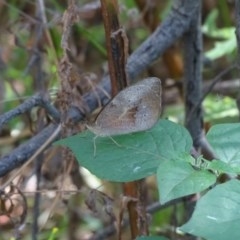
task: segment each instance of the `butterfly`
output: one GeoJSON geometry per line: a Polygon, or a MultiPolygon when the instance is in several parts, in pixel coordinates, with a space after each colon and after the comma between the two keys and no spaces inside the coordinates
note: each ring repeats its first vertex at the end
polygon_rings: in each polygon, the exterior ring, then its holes
{"type": "Polygon", "coordinates": [[[99,114],[93,124],[87,125],[88,129],[98,136],[110,136],[121,135],[136,132],[147,130],[151,128],[155,125],[159,118],[161,113],[161,96],[162,90],[161,83],[160,79],[154,77],[150,77],[140,81],[135,84],[128,87],[119,92],[103,109],[99,114]]]}

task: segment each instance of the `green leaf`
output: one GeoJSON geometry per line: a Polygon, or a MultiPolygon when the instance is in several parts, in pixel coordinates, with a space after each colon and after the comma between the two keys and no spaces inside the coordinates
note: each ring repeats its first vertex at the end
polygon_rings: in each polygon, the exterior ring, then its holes
{"type": "Polygon", "coordinates": [[[219,11],[217,9],[213,9],[208,15],[202,27],[202,32],[207,35],[209,36],[210,35],[211,37],[211,33],[217,30],[217,28],[216,24],[217,18],[219,14],[219,11]]]}
{"type": "Polygon", "coordinates": [[[235,35],[235,27],[217,28],[216,22],[217,24],[217,18],[219,14],[218,10],[214,9],[208,16],[202,28],[203,33],[208,36],[214,38],[220,38],[224,39],[220,41],[219,40],[214,43],[214,47],[205,53],[206,57],[211,58],[209,59],[214,60],[221,57],[231,53],[236,49],[237,45],[237,43],[235,35]]]}
{"type": "Polygon", "coordinates": [[[204,117],[205,121],[210,122],[212,126],[213,125],[217,123],[225,123],[234,122],[232,121],[238,122],[238,111],[236,105],[236,101],[233,99],[229,97],[225,97],[217,95],[209,95],[204,101],[203,105],[204,107],[204,117]]]}
{"type": "Polygon", "coordinates": [[[160,201],[162,204],[173,199],[199,192],[204,190],[216,182],[216,176],[208,171],[206,170],[195,170],[188,162],[178,161],[173,160],[171,161],[165,161],[160,164],[157,173],[157,179],[160,197],[160,201]]]}
{"type": "Polygon", "coordinates": [[[59,229],[55,227],[51,230],[51,233],[48,239],[49,240],[54,240],[56,238],[59,231],[59,229]]]}
{"type": "Polygon", "coordinates": [[[231,167],[235,167],[239,169],[240,161],[240,141],[239,143],[240,135],[240,124],[238,123],[232,123],[228,124],[222,124],[214,125],[209,131],[206,136],[216,155],[218,159],[224,162],[229,164],[231,167]]]}
{"type": "Polygon", "coordinates": [[[219,14],[219,12],[217,9],[213,9],[215,10],[211,11],[202,27],[202,32],[206,35],[213,38],[220,38],[227,39],[234,38],[235,36],[235,28],[233,27],[218,28],[217,25],[217,18],[219,14]]]}
{"type": "Polygon", "coordinates": [[[160,120],[152,129],[142,132],[124,135],[110,137],[99,137],[95,139],[94,133],[87,131],[81,134],[77,135],[58,141],[57,144],[63,145],[68,147],[72,150],[81,166],[85,167],[91,172],[100,178],[112,181],[123,182],[131,181],[143,178],[147,176],[155,174],[158,166],[161,161],[168,159],[176,158],[177,156],[190,151],[192,144],[191,137],[185,128],[167,120],[160,120]],[[94,143],[96,147],[96,152],[94,156],[94,143]]]}
{"type": "Polygon", "coordinates": [[[142,237],[137,237],[136,240],[168,240],[168,238],[161,236],[140,236],[142,237]]]}
{"type": "Polygon", "coordinates": [[[194,235],[202,237],[208,240],[221,240],[236,239],[240,239],[240,231],[239,227],[240,223],[240,181],[234,179],[226,183],[217,186],[211,190],[204,196],[198,201],[194,212],[189,222],[180,227],[180,230],[188,233],[194,235]]]}
{"type": "Polygon", "coordinates": [[[222,161],[216,160],[211,160],[213,161],[209,161],[208,164],[207,169],[214,171],[218,171],[220,175],[222,173],[231,174],[239,174],[240,172],[240,167],[232,167],[228,164],[222,161]]]}
{"type": "Polygon", "coordinates": [[[210,49],[209,51],[205,52],[205,56],[210,59],[213,60],[217,59],[228,54],[230,54],[236,49],[237,43],[235,37],[233,38],[222,41],[216,41],[214,44],[214,48],[210,49]]]}

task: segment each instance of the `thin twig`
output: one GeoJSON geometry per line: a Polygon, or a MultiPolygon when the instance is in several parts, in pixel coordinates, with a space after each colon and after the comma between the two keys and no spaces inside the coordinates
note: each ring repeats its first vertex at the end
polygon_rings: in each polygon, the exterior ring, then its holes
{"type": "Polygon", "coordinates": [[[41,94],[39,93],[28,99],[14,109],[0,116],[0,130],[3,126],[3,125],[7,123],[14,118],[26,112],[31,110],[32,108],[37,106],[41,106],[46,109],[46,110],[51,117],[57,122],[61,121],[60,120],[60,115],[58,111],[46,98],[44,94],[41,94]]]}
{"type": "MultiPolygon", "coordinates": [[[[184,200],[181,198],[179,198],[168,202],[165,204],[161,204],[160,202],[156,202],[147,207],[147,212],[151,214],[169,207],[170,206],[177,204],[182,202],[184,200]]],[[[116,227],[114,223],[109,226],[101,230],[94,235],[88,240],[99,240],[106,239],[116,233],[116,227]]],[[[126,228],[129,224],[129,219],[124,219],[122,222],[122,228],[126,228]]]]}
{"type": "Polygon", "coordinates": [[[22,172],[23,172],[26,167],[41,153],[53,142],[60,132],[61,130],[61,125],[58,125],[54,132],[52,134],[38,150],[22,165],[20,169],[17,170],[14,174],[15,175],[10,176],[8,180],[0,187],[0,191],[3,191],[18,175],[22,172]]]}
{"type": "Polygon", "coordinates": [[[189,114],[187,120],[188,121],[190,120],[192,116],[195,112],[201,105],[204,100],[207,96],[213,89],[216,84],[220,81],[221,81],[223,76],[227,74],[235,68],[236,68],[236,64],[232,64],[234,65],[231,65],[218,74],[211,82],[211,83],[208,87],[204,92],[202,96],[189,114]]]}

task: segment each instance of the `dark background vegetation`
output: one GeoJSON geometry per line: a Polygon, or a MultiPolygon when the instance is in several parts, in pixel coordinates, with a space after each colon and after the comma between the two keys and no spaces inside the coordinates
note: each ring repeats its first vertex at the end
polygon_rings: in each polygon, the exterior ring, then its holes
{"type": "MultiPolygon", "coordinates": [[[[122,184],[104,182],[79,167],[73,155],[68,150],[50,146],[55,139],[72,135],[84,130],[86,121],[92,121],[101,107],[109,101],[111,94],[107,53],[112,50],[106,43],[107,36],[102,17],[109,9],[101,9],[101,1],[60,1],[0,0],[0,109],[0,158],[0,239],[9,239],[13,237],[20,239],[116,239],[113,223],[122,212],[127,212],[128,200],[122,198],[122,184]],[[61,130],[57,125],[62,122],[61,130]]],[[[221,0],[189,1],[118,0],[119,11],[112,18],[117,17],[126,34],[129,43],[125,50],[126,37],[120,36],[123,41],[123,46],[118,54],[123,54],[127,60],[126,71],[127,78],[131,83],[148,76],[158,77],[162,80],[163,90],[163,116],[186,126],[192,135],[195,149],[210,157],[211,153],[203,135],[215,123],[239,121],[239,77],[237,44],[235,32],[238,26],[236,10],[239,2],[221,0]]],[[[175,232],[175,227],[188,218],[183,202],[168,204],[159,211],[158,196],[154,176],[146,180],[144,198],[148,211],[153,215],[149,219],[151,233],[164,235],[172,239],[189,239],[175,232]]],[[[125,221],[122,232],[122,239],[131,239],[129,228],[125,221]]],[[[112,83],[112,90],[121,89],[112,83]]]]}

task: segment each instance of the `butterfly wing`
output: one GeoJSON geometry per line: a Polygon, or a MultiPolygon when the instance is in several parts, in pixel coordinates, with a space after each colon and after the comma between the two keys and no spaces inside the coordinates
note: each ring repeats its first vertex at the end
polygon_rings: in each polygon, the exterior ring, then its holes
{"type": "Polygon", "coordinates": [[[161,81],[157,78],[148,78],[123,90],[113,98],[99,114],[95,122],[94,126],[96,131],[94,132],[98,135],[104,136],[117,135],[140,131],[146,130],[152,127],[158,120],[160,116],[161,110],[161,81]]]}

